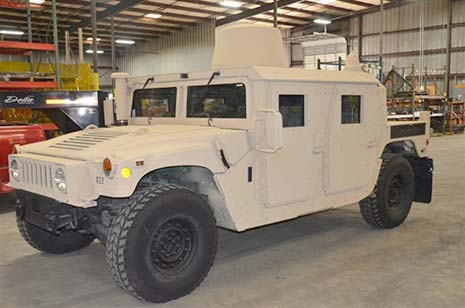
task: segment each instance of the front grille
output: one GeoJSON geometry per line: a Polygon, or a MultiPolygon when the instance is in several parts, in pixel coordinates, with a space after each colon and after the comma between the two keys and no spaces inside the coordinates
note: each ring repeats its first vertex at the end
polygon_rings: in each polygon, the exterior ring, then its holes
{"type": "Polygon", "coordinates": [[[52,166],[46,163],[29,160],[24,160],[22,159],[18,161],[20,168],[21,174],[21,178],[22,182],[28,185],[39,188],[53,190],[53,181],[52,166]]]}

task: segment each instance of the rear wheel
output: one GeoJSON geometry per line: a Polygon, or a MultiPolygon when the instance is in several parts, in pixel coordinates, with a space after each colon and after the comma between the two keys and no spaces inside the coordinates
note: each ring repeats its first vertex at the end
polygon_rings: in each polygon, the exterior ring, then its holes
{"type": "Polygon", "coordinates": [[[207,202],[198,194],[186,188],[175,185],[158,185],[139,192],[129,199],[127,203],[115,218],[112,224],[107,244],[107,259],[109,267],[117,283],[128,293],[140,299],[153,302],[165,302],[188,294],[200,284],[207,274],[214,260],[217,244],[217,231],[214,216],[207,202]]]}
{"type": "Polygon", "coordinates": [[[366,222],[375,227],[380,228],[392,228],[402,224],[407,217],[413,201],[415,184],[413,171],[407,159],[399,155],[390,154],[386,154],[384,158],[376,186],[372,195],[360,201],[360,208],[362,216],[366,222]]]}

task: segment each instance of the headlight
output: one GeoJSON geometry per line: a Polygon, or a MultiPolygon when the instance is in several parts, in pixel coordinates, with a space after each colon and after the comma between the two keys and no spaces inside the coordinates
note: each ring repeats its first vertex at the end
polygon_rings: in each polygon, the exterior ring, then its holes
{"type": "Polygon", "coordinates": [[[57,168],[55,172],[54,179],[55,184],[59,191],[63,192],[61,193],[66,193],[67,191],[66,179],[65,174],[62,168],[57,168]]]}
{"type": "Polygon", "coordinates": [[[19,181],[19,170],[17,161],[14,158],[10,163],[9,169],[11,177],[18,181],[19,181]]]}

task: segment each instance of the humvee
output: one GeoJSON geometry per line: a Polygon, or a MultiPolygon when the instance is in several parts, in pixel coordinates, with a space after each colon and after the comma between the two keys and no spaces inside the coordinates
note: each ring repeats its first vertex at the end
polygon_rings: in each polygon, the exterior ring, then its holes
{"type": "Polygon", "coordinates": [[[74,251],[87,246],[96,238],[105,243],[108,266],[119,286],[138,299],[154,302],[164,302],[188,294],[200,284],[213,264],[217,247],[217,227],[241,232],[249,229],[359,202],[361,215],[370,225],[379,228],[393,228],[404,222],[414,201],[430,203],[432,187],[432,160],[428,157],[429,121],[387,123],[385,88],[371,75],[362,71],[356,60],[349,59],[345,71],[315,71],[285,67],[282,39],[278,29],[254,26],[234,26],[218,31],[211,71],[132,78],[123,73],[114,74],[116,86],[116,126],[105,128],[94,127],[47,141],[17,148],[17,153],[9,157],[10,185],[18,190],[17,223],[23,238],[35,248],[46,253],[59,254],[74,251]]]}

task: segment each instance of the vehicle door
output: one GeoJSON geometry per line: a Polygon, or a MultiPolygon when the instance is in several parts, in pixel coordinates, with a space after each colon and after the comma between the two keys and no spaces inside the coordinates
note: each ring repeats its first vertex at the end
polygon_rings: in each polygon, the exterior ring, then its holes
{"type": "Polygon", "coordinates": [[[283,121],[283,128],[282,133],[283,147],[274,153],[262,153],[262,187],[264,191],[265,199],[265,203],[267,207],[275,207],[307,200],[311,197],[312,178],[311,155],[312,148],[308,109],[310,100],[305,89],[293,86],[281,85],[276,85],[271,87],[271,108],[277,110],[281,113],[283,121]]]}
{"type": "Polygon", "coordinates": [[[373,90],[368,87],[349,85],[351,86],[339,86],[335,88],[328,120],[328,125],[327,158],[325,161],[325,179],[324,188],[327,195],[342,193],[362,189],[368,182],[371,177],[376,161],[376,137],[378,132],[377,127],[380,127],[381,123],[376,123],[379,119],[376,99],[379,99],[373,90]]]}

